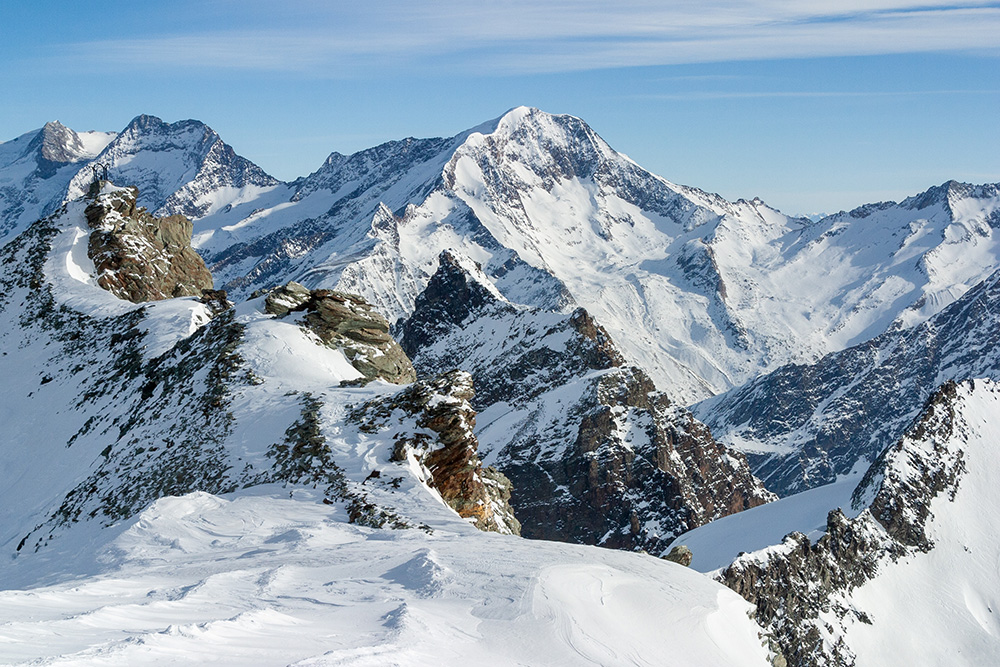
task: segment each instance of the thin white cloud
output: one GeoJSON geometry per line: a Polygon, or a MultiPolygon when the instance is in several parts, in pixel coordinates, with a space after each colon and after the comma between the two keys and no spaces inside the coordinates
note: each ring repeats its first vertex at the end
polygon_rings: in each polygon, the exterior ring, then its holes
{"type": "Polygon", "coordinates": [[[781,0],[732,1],[728,0],[649,2],[644,0],[552,2],[519,0],[470,3],[438,0],[419,3],[379,0],[344,10],[339,4],[293,0],[284,7],[293,20],[275,21],[273,28],[254,12],[264,12],[264,3],[244,4],[238,29],[72,44],[68,54],[83,61],[121,67],[178,66],[208,68],[285,71],[346,77],[372,68],[433,66],[441,68],[514,74],[719,61],[950,51],[1000,52],[1000,3],[974,0],[962,4],[897,0],[792,2],[781,0]]]}
{"type": "Polygon", "coordinates": [[[762,99],[775,98],[779,99],[812,98],[852,98],[897,97],[945,96],[984,95],[1000,95],[1000,90],[986,89],[976,90],[972,89],[964,90],[919,90],[897,91],[695,91],[676,93],[648,94],[631,96],[631,99],[640,99],[682,101],[708,101],[726,99],[762,99]]]}

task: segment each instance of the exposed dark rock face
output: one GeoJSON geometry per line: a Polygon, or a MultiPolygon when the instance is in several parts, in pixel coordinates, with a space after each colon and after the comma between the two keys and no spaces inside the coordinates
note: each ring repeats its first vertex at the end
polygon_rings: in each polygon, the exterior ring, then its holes
{"type": "Polygon", "coordinates": [[[415,381],[416,375],[409,358],[389,333],[389,323],[361,297],[331,290],[309,290],[294,281],[270,291],[265,300],[265,312],[284,317],[293,312],[303,312],[302,324],[314,332],[325,345],[342,351],[354,367],[368,379],[380,378],[395,384],[405,384],[415,381]]]}
{"type": "Polygon", "coordinates": [[[929,551],[934,545],[925,530],[932,500],[943,493],[953,500],[965,468],[963,451],[949,440],[963,427],[954,410],[957,398],[956,384],[949,382],[942,386],[927,403],[922,414],[902,438],[872,465],[854,494],[855,505],[867,502],[867,506],[855,519],[848,519],[839,509],[829,512],[827,534],[812,544],[803,533],[790,533],[781,545],[761,552],[742,555],[717,578],[756,606],[755,617],[768,633],[775,648],[791,666],[852,665],[855,657],[841,640],[831,641],[825,637],[838,636],[833,625],[849,617],[870,624],[869,616],[851,602],[849,592],[873,578],[882,564],[912,553],[929,551]]]}
{"type": "Polygon", "coordinates": [[[745,440],[788,446],[794,453],[748,454],[753,469],[769,489],[782,496],[833,482],[837,475],[846,474],[861,460],[873,461],[884,449],[897,440],[919,412],[919,408],[943,380],[973,377],[1000,379],[1000,272],[995,273],[924,324],[908,329],[892,330],[865,343],[824,357],[814,365],[789,365],[733,391],[700,404],[694,410],[724,442],[734,434],[745,440]]]}
{"type": "Polygon", "coordinates": [[[267,294],[265,301],[265,312],[279,317],[283,317],[294,311],[305,310],[312,298],[311,290],[294,281],[291,281],[285,285],[276,288],[267,294]]]}
{"type": "Polygon", "coordinates": [[[512,306],[474,263],[447,252],[441,255],[439,268],[419,298],[414,315],[400,326],[402,346],[412,354],[418,372],[428,375],[459,367],[472,373],[478,390],[472,404],[488,422],[478,433],[482,451],[513,483],[512,505],[520,520],[523,536],[661,553],[673,536],[712,519],[762,503],[771,498],[750,473],[744,458],[717,445],[706,428],[656,390],[649,378],[639,368],[621,367],[622,359],[606,331],[582,308],[568,315],[512,306]]]}
{"type": "Polygon", "coordinates": [[[95,267],[98,284],[120,298],[136,303],[182,296],[202,296],[204,290],[212,290],[212,277],[204,262],[190,245],[193,227],[191,221],[180,214],[157,219],[135,204],[139,191],[134,188],[114,188],[103,181],[97,188],[102,188],[85,212],[91,231],[88,254],[95,267]]]}
{"type": "Polygon", "coordinates": [[[395,429],[395,444],[391,460],[403,462],[411,458],[426,471],[426,483],[438,491],[445,502],[481,530],[520,535],[520,525],[508,502],[511,496],[511,484],[503,474],[491,467],[483,467],[478,456],[478,442],[474,433],[476,414],[469,402],[474,393],[471,375],[460,371],[453,371],[412,385],[394,396],[367,404],[355,412],[354,418],[362,423],[362,430],[373,433],[389,429],[395,429]]]}
{"type": "Polygon", "coordinates": [[[440,255],[438,268],[417,300],[413,315],[398,327],[401,347],[413,358],[420,373],[430,375],[458,367],[468,371],[475,377],[476,389],[473,405],[478,411],[500,401],[512,400],[521,403],[534,398],[558,385],[578,378],[591,371],[608,369],[623,364],[623,359],[606,331],[581,307],[568,316],[515,306],[503,297],[477,265],[446,250],[440,255]]]}
{"type": "Polygon", "coordinates": [[[498,465],[512,480],[516,489],[515,508],[524,525],[524,536],[663,554],[672,537],[717,518],[762,504],[773,498],[751,474],[744,457],[717,444],[706,427],[655,389],[650,379],[639,368],[622,367],[597,375],[584,384],[582,393],[570,409],[564,433],[554,433],[543,424],[527,424],[498,455],[498,465]]]}

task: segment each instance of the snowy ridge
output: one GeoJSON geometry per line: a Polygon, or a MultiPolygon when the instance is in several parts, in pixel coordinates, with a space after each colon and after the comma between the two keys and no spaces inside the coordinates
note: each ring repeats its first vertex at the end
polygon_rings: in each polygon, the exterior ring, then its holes
{"type": "Polygon", "coordinates": [[[944,384],[903,437],[872,465],[854,493],[856,518],[848,519],[840,509],[830,511],[825,532],[814,544],[802,533],[790,533],[781,544],[740,556],[715,576],[756,605],[756,617],[789,665],[844,664],[856,665],[961,664],[991,664],[1000,650],[992,609],[997,603],[995,569],[1000,550],[989,523],[1000,504],[994,433],[1000,425],[1000,386],[988,379],[944,384]]]}

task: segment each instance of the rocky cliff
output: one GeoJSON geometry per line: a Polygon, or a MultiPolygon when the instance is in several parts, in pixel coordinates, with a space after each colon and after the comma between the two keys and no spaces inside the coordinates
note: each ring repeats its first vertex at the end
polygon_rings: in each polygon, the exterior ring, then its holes
{"type": "Polygon", "coordinates": [[[120,298],[136,303],[185,296],[199,296],[213,288],[212,276],[202,259],[191,246],[192,222],[182,214],[156,218],[137,205],[138,188],[119,188],[105,181],[94,184],[94,198],[84,211],[91,231],[87,254],[93,263],[98,284],[120,298]]]}
{"type": "Polygon", "coordinates": [[[657,390],[643,370],[625,365],[609,334],[582,308],[569,314],[549,313],[510,303],[476,264],[443,252],[438,269],[417,301],[413,316],[400,325],[401,344],[412,356],[418,373],[429,376],[458,366],[470,372],[477,388],[471,404],[479,411],[477,435],[486,460],[505,474],[513,483],[511,503],[526,536],[661,553],[674,535],[713,519],[765,502],[771,497],[750,473],[744,458],[716,444],[707,428],[657,390]]]}
{"type": "MultiPolygon", "coordinates": [[[[944,384],[927,402],[921,414],[902,437],[871,466],[855,492],[854,502],[862,512],[850,520],[839,508],[830,512],[825,534],[814,543],[801,533],[790,533],[782,544],[740,557],[716,577],[756,606],[755,618],[765,628],[784,663],[798,667],[821,665],[853,665],[856,657],[850,645],[848,628],[857,623],[868,625],[888,619],[872,618],[863,601],[855,599],[854,591],[875,579],[888,564],[935,549],[935,541],[928,531],[934,508],[954,501],[966,471],[966,440],[972,415],[962,413],[963,404],[975,389],[973,381],[957,385],[952,382],[944,384]]],[[[995,385],[987,385],[987,390],[996,393],[995,385]]]]}

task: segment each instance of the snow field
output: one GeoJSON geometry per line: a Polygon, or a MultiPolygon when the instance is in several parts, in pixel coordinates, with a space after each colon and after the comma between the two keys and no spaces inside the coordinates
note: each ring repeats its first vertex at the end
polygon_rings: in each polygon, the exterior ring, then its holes
{"type": "Polygon", "coordinates": [[[764,665],[766,657],[742,599],[697,573],[648,556],[480,533],[456,521],[429,534],[418,530],[375,530],[348,525],[342,511],[319,503],[300,488],[290,500],[285,489],[266,487],[224,498],[202,493],[161,499],[126,525],[120,535],[97,548],[96,566],[62,573],[60,583],[0,592],[0,660],[12,664],[68,665],[203,664],[248,665],[515,665],[764,665]]]}

